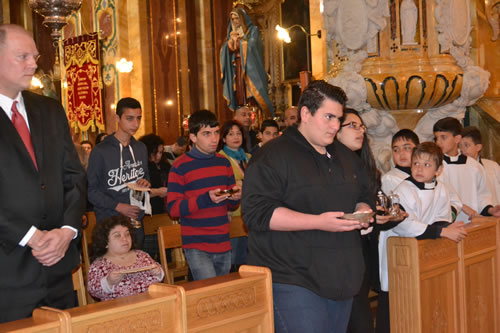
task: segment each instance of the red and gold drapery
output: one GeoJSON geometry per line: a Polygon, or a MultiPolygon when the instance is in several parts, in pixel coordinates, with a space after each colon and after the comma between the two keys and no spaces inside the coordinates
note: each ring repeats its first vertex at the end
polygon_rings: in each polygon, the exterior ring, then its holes
{"type": "Polygon", "coordinates": [[[71,38],[64,41],[64,60],[66,72],[67,84],[68,118],[70,125],[76,132],[90,130],[95,133],[96,128],[105,131],[102,108],[100,66],[99,58],[100,58],[98,35],[97,33],[92,33],[71,38]]]}

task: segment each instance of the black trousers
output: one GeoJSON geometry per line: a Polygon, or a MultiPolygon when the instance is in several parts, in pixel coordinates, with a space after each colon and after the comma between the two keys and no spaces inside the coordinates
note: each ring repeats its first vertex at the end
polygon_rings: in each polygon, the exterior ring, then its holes
{"type": "Polygon", "coordinates": [[[390,333],[390,322],[389,299],[389,292],[380,291],[378,297],[378,303],[376,319],[376,328],[375,333],[390,333]]]}
{"type": "Polygon", "coordinates": [[[43,306],[48,306],[60,309],[65,309],[77,306],[77,300],[75,291],[73,289],[73,285],[71,273],[61,275],[47,274],[45,273],[36,280],[34,284],[20,288],[0,288],[0,323],[26,318],[31,316],[34,309],[43,306]]]}
{"type": "Polygon", "coordinates": [[[360,290],[356,296],[354,296],[353,301],[352,308],[347,331],[349,333],[374,333],[374,326],[368,297],[370,288],[369,261],[369,244],[367,236],[362,236],[362,246],[365,265],[365,271],[362,284],[360,290]]]}

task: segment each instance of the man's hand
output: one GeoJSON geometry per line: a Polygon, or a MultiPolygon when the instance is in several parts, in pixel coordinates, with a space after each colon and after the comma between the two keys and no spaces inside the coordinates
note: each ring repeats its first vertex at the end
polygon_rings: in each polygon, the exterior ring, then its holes
{"type": "Polygon", "coordinates": [[[467,205],[465,204],[463,204],[462,210],[465,214],[469,216],[470,219],[474,218],[472,217],[477,217],[481,215],[476,211],[467,205]]]}
{"type": "Polygon", "coordinates": [[[232,200],[239,200],[241,199],[242,187],[237,185],[232,188],[233,192],[235,190],[237,190],[237,192],[232,194],[233,195],[229,198],[232,200]]]}
{"type": "Polygon", "coordinates": [[[137,181],[137,185],[144,187],[150,188],[151,186],[150,182],[146,179],[142,178],[137,181]]]}
{"type": "Polygon", "coordinates": [[[139,207],[128,204],[122,203],[118,203],[118,204],[115,208],[116,211],[123,215],[132,219],[136,219],[139,217],[140,209],[139,207]]]}
{"type": "MultiPolygon", "coordinates": [[[[390,221],[391,217],[390,215],[378,215],[377,213],[375,220],[376,220],[376,224],[384,224],[390,221]]],[[[383,208],[380,206],[376,206],[378,207],[376,208],[381,210],[383,208]]]]}
{"type": "Polygon", "coordinates": [[[488,214],[489,214],[496,217],[500,217],[500,204],[493,207],[490,207],[488,210],[488,214]]]}
{"type": "Polygon", "coordinates": [[[43,247],[48,245],[46,244],[42,244],[44,246],[41,246],[39,246],[40,240],[44,235],[48,231],[42,231],[37,229],[28,242],[27,245],[33,250],[39,251],[43,249],[43,247]]]}
{"type": "Polygon", "coordinates": [[[212,202],[217,204],[225,200],[229,197],[229,194],[225,194],[219,195],[215,194],[218,193],[222,190],[218,189],[216,189],[208,192],[211,200],[212,200],[212,202]]]}
{"type": "Polygon", "coordinates": [[[456,242],[458,242],[462,240],[467,236],[467,232],[464,227],[464,222],[455,222],[442,229],[441,233],[441,237],[443,237],[447,238],[456,242]]]}
{"type": "Polygon", "coordinates": [[[166,187],[161,187],[159,188],[152,188],[150,192],[151,192],[151,197],[160,197],[162,198],[166,197],[168,192],[168,188],[166,187]]]}
{"type": "Polygon", "coordinates": [[[333,232],[341,232],[350,231],[363,228],[368,226],[368,224],[362,224],[356,220],[338,219],[345,214],[342,212],[326,212],[319,215],[319,217],[322,221],[323,227],[321,230],[333,232]]]}
{"type": "MultiPolygon", "coordinates": [[[[356,210],[354,213],[372,213],[372,209],[367,205],[365,206],[361,206],[361,208],[356,210]]],[[[359,221],[360,225],[361,223],[362,228],[366,228],[369,227],[370,223],[373,223],[375,218],[371,217],[367,220],[369,221],[363,222],[359,221]]],[[[358,207],[359,203],[357,206],[358,207]]],[[[364,203],[363,205],[365,205],[364,203]]]]}
{"type": "Polygon", "coordinates": [[[75,234],[74,231],[68,228],[58,228],[45,232],[43,235],[32,248],[32,254],[39,262],[45,266],[53,266],[63,258],[67,250],[69,245],[75,234]]]}

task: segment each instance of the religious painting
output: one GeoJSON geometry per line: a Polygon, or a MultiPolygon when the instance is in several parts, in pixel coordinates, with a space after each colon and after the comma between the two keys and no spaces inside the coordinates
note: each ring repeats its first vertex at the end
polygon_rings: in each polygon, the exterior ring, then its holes
{"type": "MultiPolygon", "coordinates": [[[[308,60],[307,52],[311,52],[307,48],[307,43],[306,38],[310,38],[299,28],[294,28],[289,31],[291,42],[287,43],[283,42],[283,79],[286,81],[299,80],[299,73],[302,71],[307,71],[308,69],[307,58],[308,60]]],[[[281,26],[286,29],[296,24],[303,26],[307,32],[310,32],[309,0],[285,0],[281,6],[281,26]]]]}

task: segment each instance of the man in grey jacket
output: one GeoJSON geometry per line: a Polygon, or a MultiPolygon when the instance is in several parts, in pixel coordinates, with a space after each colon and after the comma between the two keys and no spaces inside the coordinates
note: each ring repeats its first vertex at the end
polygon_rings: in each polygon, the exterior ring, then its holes
{"type": "MultiPolygon", "coordinates": [[[[141,106],[139,102],[132,98],[123,98],[117,103],[116,112],[116,118],[118,125],[117,131],[106,138],[92,150],[87,168],[88,186],[88,198],[94,208],[97,222],[105,218],[121,214],[135,221],[142,221],[144,210],[131,203],[129,186],[134,183],[143,187],[150,187],[149,179],[147,150],[144,144],[136,140],[133,136],[139,128],[142,116],[141,106]]],[[[144,230],[142,226],[136,229],[136,239],[141,249],[144,238],[144,230]]]]}

